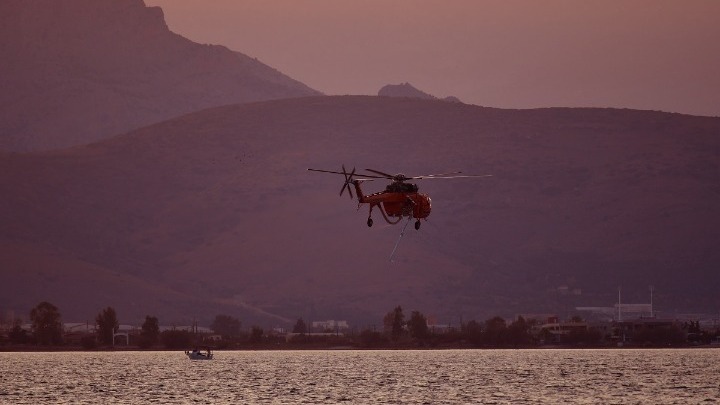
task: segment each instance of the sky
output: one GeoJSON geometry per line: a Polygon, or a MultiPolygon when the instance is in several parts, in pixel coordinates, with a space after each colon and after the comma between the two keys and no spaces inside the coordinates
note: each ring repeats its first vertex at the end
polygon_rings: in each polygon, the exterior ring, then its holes
{"type": "Polygon", "coordinates": [[[697,115],[720,116],[720,0],[604,0],[600,1],[570,0],[272,0],[144,0],[148,6],[162,6],[169,29],[196,42],[222,45],[255,58],[327,95],[376,94],[383,85],[408,82],[419,89],[439,97],[455,96],[467,103],[501,108],[572,107],[609,107],[667,111],[697,115]]]}

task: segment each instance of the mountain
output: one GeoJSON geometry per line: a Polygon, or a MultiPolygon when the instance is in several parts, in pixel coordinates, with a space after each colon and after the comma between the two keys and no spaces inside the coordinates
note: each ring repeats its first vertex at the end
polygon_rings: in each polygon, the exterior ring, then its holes
{"type": "MultiPolygon", "coordinates": [[[[409,83],[405,82],[397,85],[393,85],[389,84],[382,87],[378,92],[378,96],[385,97],[406,97],[433,100],[438,99],[438,98],[430,94],[424,92],[416,88],[409,83]]],[[[450,96],[443,99],[444,101],[460,103],[461,101],[456,97],[450,96]]]]}
{"type": "MultiPolygon", "coordinates": [[[[4,282],[0,284],[0,309],[12,309],[21,314],[44,299],[56,304],[67,320],[89,320],[105,306],[115,307],[122,322],[141,321],[149,313],[164,322],[208,322],[219,312],[239,317],[245,325],[291,324],[297,319],[348,319],[359,327],[380,323],[384,313],[398,305],[425,313],[443,323],[532,312],[570,312],[574,306],[608,306],[614,304],[619,284],[623,289],[623,302],[647,302],[647,285],[654,285],[656,311],[715,311],[720,304],[717,291],[720,280],[720,119],[647,111],[608,109],[567,109],[507,110],[411,98],[346,96],[298,98],[223,106],[186,115],[90,145],[55,151],[0,155],[0,257],[4,282]],[[343,176],[306,171],[307,167],[337,171],[342,166],[418,175],[462,170],[465,174],[492,174],[485,179],[419,180],[420,190],[431,196],[434,211],[418,231],[409,226],[398,246],[393,262],[388,260],[403,227],[386,225],[377,211],[373,228],[366,227],[367,208],[339,194],[343,176]]],[[[363,182],[366,194],[384,189],[384,181],[363,182]]]]}
{"type": "Polygon", "coordinates": [[[142,0],[5,0],[0,3],[0,141],[0,150],[11,151],[47,150],[92,142],[193,111],[220,105],[320,94],[253,58],[220,46],[198,44],[169,31],[160,8],[145,6],[142,0]]]}

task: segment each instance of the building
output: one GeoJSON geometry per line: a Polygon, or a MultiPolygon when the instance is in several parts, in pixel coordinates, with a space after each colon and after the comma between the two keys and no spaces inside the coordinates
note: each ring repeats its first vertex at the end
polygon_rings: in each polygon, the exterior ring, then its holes
{"type": "Polygon", "coordinates": [[[349,328],[347,321],[343,320],[338,321],[334,320],[327,320],[325,321],[313,321],[311,325],[311,331],[320,331],[324,332],[327,331],[336,332],[340,330],[348,330],[349,328]]]}
{"type": "Polygon", "coordinates": [[[585,334],[588,330],[588,324],[584,322],[573,321],[561,322],[556,319],[549,319],[555,322],[549,322],[541,324],[535,325],[532,330],[534,335],[538,336],[543,343],[559,344],[568,339],[571,334],[585,334]]]}

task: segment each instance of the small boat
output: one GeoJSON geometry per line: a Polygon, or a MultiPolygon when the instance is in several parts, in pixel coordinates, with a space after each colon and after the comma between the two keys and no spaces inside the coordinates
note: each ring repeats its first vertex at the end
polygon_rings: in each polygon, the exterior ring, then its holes
{"type": "Polygon", "coordinates": [[[213,354],[210,349],[201,350],[195,349],[191,350],[193,351],[185,351],[185,353],[191,361],[192,360],[209,360],[213,358],[213,354]]]}

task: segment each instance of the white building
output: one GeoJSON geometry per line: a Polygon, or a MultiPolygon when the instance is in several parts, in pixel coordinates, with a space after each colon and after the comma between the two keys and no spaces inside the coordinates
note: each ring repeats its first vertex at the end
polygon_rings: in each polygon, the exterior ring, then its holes
{"type": "Polygon", "coordinates": [[[334,331],[341,330],[345,330],[349,329],[349,325],[348,325],[347,321],[343,320],[338,321],[334,320],[328,320],[324,321],[312,321],[312,330],[319,330],[323,331],[328,330],[334,331]]]}

